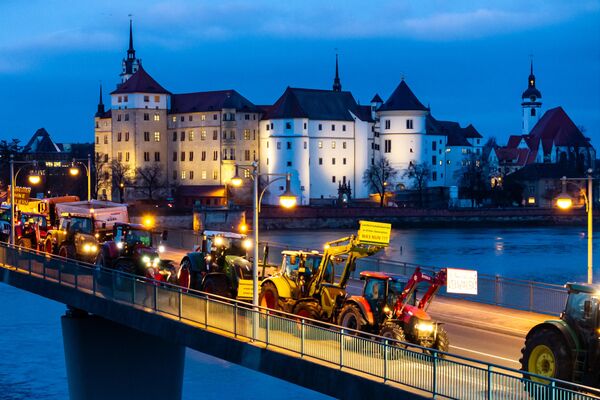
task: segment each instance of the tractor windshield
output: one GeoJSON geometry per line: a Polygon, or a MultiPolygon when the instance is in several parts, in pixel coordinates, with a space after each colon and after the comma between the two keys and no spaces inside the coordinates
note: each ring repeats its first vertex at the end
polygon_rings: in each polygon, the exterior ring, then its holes
{"type": "Polygon", "coordinates": [[[131,244],[140,243],[144,246],[148,247],[152,247],[152,239],[150,231],[135,229],[131,229],[133,230],[128,231],[126,237],[126,242],[131,244]]]}
{"type": "Polygon", "coordinates": [[[252,275],[253,267],[252,263],[245,259],[241,258],[236,258],[233,262],[234,265],[238,273],[239,278],[249,280],[253,279],[253,273],[252,275]]]}
{"type": "Polygon", "coordinates": [[[77,217],[71,217],[70,230],[87,234],[93,234],[93,226],[91,218],[77,217]]]}
{"type": "MultiPolygon", "coordinates": [[[[389,305],[394,305],[397,301],[401,295],[405,287],[407,282],[404,282],[396,280],[390,280],[388,284],[388,298],[387,300],[389,305]]],[[[411,305],[415,305],[415,291],[413,293],[408,300],[407,298],[407,304],[411,305]]]]}

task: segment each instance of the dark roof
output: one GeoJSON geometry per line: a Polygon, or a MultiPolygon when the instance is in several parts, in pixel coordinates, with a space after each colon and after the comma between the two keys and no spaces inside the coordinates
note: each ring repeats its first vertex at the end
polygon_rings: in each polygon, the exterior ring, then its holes
{"type": "Polygon", "coordinates": [[[361,121],[370,122],[374,122],[371,111],[371,106],[367,105],[358,105],[355,114],[361,121]]]}
{"type": "Polygon", "coordinates": [[[463,130],[465,137],[470,138],[481,138],[483,137],[476,129],[472,124],[470,124],[465,128],[463,130]]]}
{"type": "Polygon", "coordinates": [[[138,70],[126,81],[122,84],[114,91],[110,94],[133,93],[144,93],[167,94],[171,94],[157,82],[145,71],[141,65],[140,65],[138,70]]]}
{"type": "Polygon", "coordinates": [[[510,135],[506,147],[511,148],[517,148],[524,136],[522,135],[510,135]]]}
{"type": "Polygon", "coordinates": [[[592,147],[588,140],[568,116],[562,107],[557,107],[547,111],[537,123],[530,132],[529,137],[537,141],[541,140],[544,154],[550,154],[553,146],[584,147],[592,147]]]}
{"type": "Polygon", "coordinates": [[[57,145],[50,137],[49,133],[43,128],[39,128],[34,134],[29,141],[23,148],[22,153],[40,153],[57,152],[61,152],[61,149],[57,145]]]}
{"type": "Polygon", "coordinates": [[[525,148],[518,148],[500,147],[496,147],[494,151],[499,161],[499,164],[506,165],[512,165],[523,166],[534,161],[537,154],[537,150],[532,150],[525,148]]]}
{"type": "Polygon", "coordinates": [[[170,113],[183,113],[207,111],[219,111],[225,108],[234,109],[242,111],[257,112],[261,110],[235,90],[222,90],[218,91],[199,92],[182,94],[175,94],[171,96],[171,106],[170,113]]]}
{"type": "Polygon", "coordinates": [[[452,121],[439,121],[429,114],[426,118],[426,133],[430,135],[442,135],[447,136],[447,146],[462,146],[469,147],[473,145],[466,139],[471,138],[480,138],[482,137],[476,129],[471,124],[464,128],[460,127],[459,123],[452,121]]]}
{"type": "Polygon", "coordinates": [[[528,87],[522,94],[522,99],[530,99],[531,97],[540,98],[542,97],[540,92],[537,88],[533,87],[528,87]]]}
{"type": "Polygon", "coordinates": [[[403,79],[398,86],[387,100],[377,111],[404,110],[411,110],[426,111],[428,110],[417,98],[403,79]]]}
{"type": "Polygon", "coordinates": [[[383,103],[383,101],[379,95],[380,94],[375,94],[372,100],[371,99],[371,103],[383,103]]]}
{"type": "Polygon", "coordinates": [[[268,111],[264,119],[305,118],[316,120],[328,120],[351,121],[355,120],[350,113],[350,111],[360,118],[367,118],[364,110],[360,108],[350,92],[344,91],[335,91],[312,89],[290,88],[289,86],[282,95],[268,111]]]}
{"type": "Polygon", "coordinates": [[[575,168],[560,164],[542,163],[532,163],[508,175],[509,179],[517,181],[533,181],[541,179],[559,179],[564,176],[575,177],[581,176],[575,168]]]}
{"type": "Polygon", "coordinates": [[[100,118],[111,118],[112,114],[112,110],[110,109],[102,113],[97,113],[96,112],[95,117],[100,118]]]}

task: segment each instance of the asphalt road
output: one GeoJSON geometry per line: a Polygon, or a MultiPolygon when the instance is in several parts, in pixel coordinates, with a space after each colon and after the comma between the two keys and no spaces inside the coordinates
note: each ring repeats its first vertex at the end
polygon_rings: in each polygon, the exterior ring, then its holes
{"type": "MultiPolygon", "coordinates": [[[[453,300],[444,299],[442,305],[436,303],[434,298],[435,312],[430,312],[433,318],[444,322],[444,327],[448,332],[450,340],[450,352],[468,358],[479,360],[509,368],[520,369],[519,361],[521,348],[524,342],[525,331],[514,330],[508,333],[503,333],[511,323],[511,315],[515,320],[520,318],[517,311],[504,308],[496,307],[505,317],[497,321],[488,321],[484,324],[473,323],[469,324],[463,320],[454,322],[444,310],[452,305],[445,304],[453,300]]],[[[162,258],[173,260],[177,266],[187,251],[171,248],[167,248],[162,258]]],[[[348,291],[352,294],[360,294],[362,287],[359,282],[355,281],[349,284],[348,291]]],[[[473,302],[474,307],[479,306],[473,302]]]]}

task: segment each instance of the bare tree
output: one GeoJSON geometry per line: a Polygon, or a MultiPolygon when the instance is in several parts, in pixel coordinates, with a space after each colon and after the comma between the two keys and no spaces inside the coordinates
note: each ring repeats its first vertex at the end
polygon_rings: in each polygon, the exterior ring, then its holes
{"type": "Polygon", "coordinates": [[[490,180],[488,178],[489,173],[487,163],[485,160],[481,160],[477,154],[470,154],[470,156],[463,159],[463,167],[455,173],[458,180],[460,190],[466,197],[470,199],[472,205],[481,204],[487,193],[490,180]]]}
{"type": "Polygon", "coordinates": [[[157,191],[167,188],[167,183],[162,177],[162,169],[160,164],[155,163],[151,165],[136,168],[136,185],[139,190],[146,195],[148,199],[152,200],[157,191]]]}
{"type": "Polygon", "coordinates": [[[108,189],[110,186],[110,164],[108,161],[108,157],[103,153],[96,153],[94,165],[91,171],[94,183],[94,189],[93,197],[98,198],[99,193],[104,189],[108,189]]]}
{"type": "Polygon", "coordinates": [[[429,167],[424,163],[415,163],[411,162],[408,167],[404,172],[403,177],[412,180],[412,188],[418,191],[419,197],[419,206],[423,208],[423,195],[424,191],[427,187],[431,174],[429,167]]]}
{"type": "Polygon", "coordinates": [[[132,170],[129,164],[125,164],[117,160],[113,159],[110,164],[111,172],[111,178],[114,194],[114,190],[118,191],[119,195],[119,200],[122,204],[124,202],[124,198],[125,188],[133,185],[134,181],[132,178],[132,170]]]}
{"type": "Polygon", "coordinates": [[[381,157],[374,163],[368,167],[363,174],[363,183],[368,186],[369,190],[376,193],[380,196],[380,207],[384,207],[385,190],[388,184],[398,175],[398,171],[392,167],[388,159],[384,157],[381,157]]]}

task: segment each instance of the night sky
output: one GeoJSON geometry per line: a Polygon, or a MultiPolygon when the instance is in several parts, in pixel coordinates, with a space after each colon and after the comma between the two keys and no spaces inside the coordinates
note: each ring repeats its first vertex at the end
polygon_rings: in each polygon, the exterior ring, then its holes
{"type": "Polygon", "coordinates": [[[531,53],[533,57],[538,89],[542,92],[543,110],[561,105],[578,126],[583,126],[597,148],[600,144],[600,1],[520,1],[441,1],[304,1],[256,0],[249,2],[228,0],[214,1],[154,1],[84,2],[3,0],[0,4],[0,139],[19,138],[26,142],[38,127],[45,127],[58,142],[93,142],[93,118],[98,98],[98,84],[103,83],[105,96],[115,88],[128,44],[128,14],[133,14],[135,51],[147,71],[166,88],[175,93],[234,88],[256,104],[271,104],[282,94],[286,86],[331,89],[336,48],[340,55],[340,72],[343,90],[350,90],[361,104],[366,104],[378,92],[385,101],[403,76],[423,104],[430,104],[434,117],[472,124],[485,136],[496,136],[502,143],[509,134],[520,133],[521,94],[526,88],[531,53]]]}

